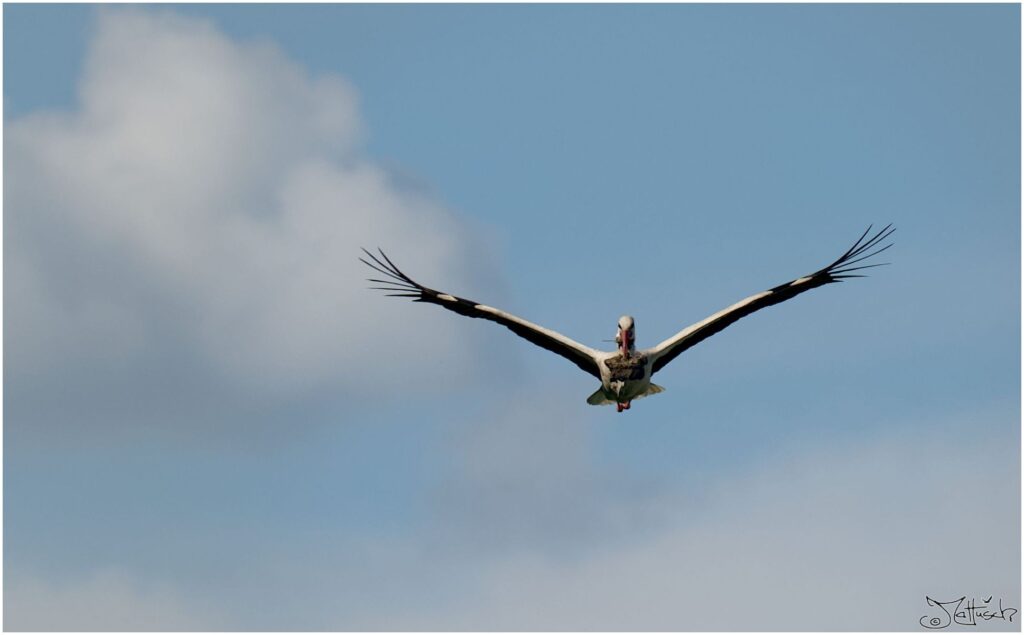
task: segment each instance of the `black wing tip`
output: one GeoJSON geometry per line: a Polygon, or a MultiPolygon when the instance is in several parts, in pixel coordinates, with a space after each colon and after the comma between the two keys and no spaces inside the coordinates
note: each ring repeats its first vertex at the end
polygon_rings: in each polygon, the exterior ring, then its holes
{"type": "Polygon", "coordinates": [[[389,279],[367,278],[366,280],[374,283],[388,285],[384,287],[367,287],[371,289],[393,292],[384,295],[395,297],[404,297],[421,298],[425,289],[401,271],[388,257],[378,245],[379,257],[364,247],[359,247],[370,260],[361,257],[357,257],[359,261],[389,279]]]}
{"type": "Polygon", "coordinates": [[[896,228],[893,223],[889,223],[872,234],[873,224],[869,225],[853,245],[839,258],[822,271],[833,281],[854,277],[865,277],[865,274],[850,275],[850,272],[873,267],[887,265],[892,263],[877,263],[858,266],[854,266],[878,255],[892,247],[896,243],[892,242],[882,245],[880,244],[887,239],[895,232],[896,228]]]}

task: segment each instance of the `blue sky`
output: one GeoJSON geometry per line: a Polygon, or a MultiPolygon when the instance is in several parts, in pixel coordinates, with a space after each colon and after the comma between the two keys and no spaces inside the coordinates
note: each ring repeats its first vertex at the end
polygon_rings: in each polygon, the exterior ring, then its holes
{"type": "Polygon", "coordinates": [[[5,239],[5,627],[11,629],[910,629],[927,610],[923,596],[996,595],[1020,607],[1020,22],[1018,5],[172,6],[5,5],[4,9],[5,239]],[[890,266],[753,315],[689,351],[656,377],[667,390],[622,415],[585,405],[593,378],[495,326],[366,292],[357,247],[379,245],[425,284],[507,309],[595,347],[613,336],[619,314],[636,316],[639,346],[648,346],[752,293],[817,269],[841,254],[869,223],[897,225],[890,266]],[[977,545],[972,558],[949,557],[977,545]]]}

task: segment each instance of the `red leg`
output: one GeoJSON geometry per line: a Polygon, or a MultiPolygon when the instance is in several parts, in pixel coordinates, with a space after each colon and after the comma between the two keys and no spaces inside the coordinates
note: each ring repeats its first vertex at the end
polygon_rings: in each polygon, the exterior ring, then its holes
{"type": "Polygon", "coordinates": [[[624,404],[621,403],[617,403],[617,412],[621,413],[625,408],[624,404]]]}

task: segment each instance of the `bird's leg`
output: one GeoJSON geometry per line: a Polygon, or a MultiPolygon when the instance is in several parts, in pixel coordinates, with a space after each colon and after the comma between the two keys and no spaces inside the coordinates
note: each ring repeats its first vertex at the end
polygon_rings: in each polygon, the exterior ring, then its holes
{"type": "Polygon", "coordinates": [[[625,402],[617,402],[617,412],[622,412],[622,411],[630,409],[631,401],[625,402]]]}
{"type": "Polygon", "coordinates": [[[623,403],[617,403],[617,412],[619,413],[623,412],[624,408],[624,407],[623,403]]]}

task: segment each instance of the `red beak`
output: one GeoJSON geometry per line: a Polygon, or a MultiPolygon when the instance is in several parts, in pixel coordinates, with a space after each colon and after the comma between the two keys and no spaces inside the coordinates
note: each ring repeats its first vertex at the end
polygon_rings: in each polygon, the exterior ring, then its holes
{"type": "Polygon", "coordinates": [[[628,331],[620,329],[620,352],[623,357],[627,357],[629,349],[630,342],[629,341],[629,335],[628,331]]]}

